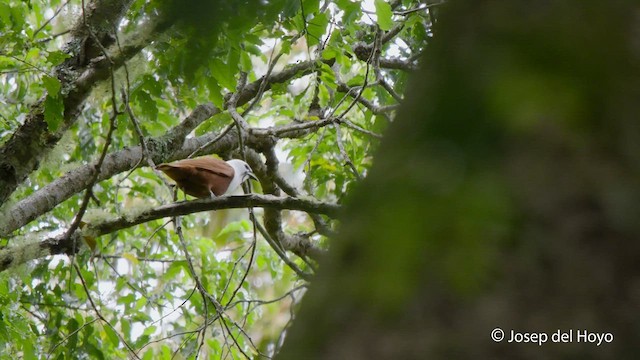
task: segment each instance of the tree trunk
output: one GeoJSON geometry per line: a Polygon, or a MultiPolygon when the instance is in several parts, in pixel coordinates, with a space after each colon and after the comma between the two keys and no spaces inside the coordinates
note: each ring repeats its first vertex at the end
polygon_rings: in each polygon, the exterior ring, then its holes
{"type": "Polygon", "coordinates": [[[277,359],[424,359],[465,358],[556,359],[560,358],[607,359],[633,358],[640,339],[640,241],[640,126],[638,121],[640,92],[638,6],[632,1],[497,1],[449,2],[440,16],[435,38],[396,123],[391,127],[369,176],[349,200],[342,229],[304,301],[299,314],[277,359]],[[508,343],[511,330],[547,334],[546,343],[508,343]],[[496,326],[505,331],[506,338],[498,343],[489,337],[496,326]],[[585,334],[600,333],[601,344],[591,342],[596,335],[585,334]]]}

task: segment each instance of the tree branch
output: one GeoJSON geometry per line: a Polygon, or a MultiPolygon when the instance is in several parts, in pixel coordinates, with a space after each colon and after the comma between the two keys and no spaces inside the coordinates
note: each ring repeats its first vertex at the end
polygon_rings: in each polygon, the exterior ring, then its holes
{"type": "Polygon", "coordinates": [[[147,210],[134,217],[127,215],[95,224],[89,224],[83,228],[83,231],[75,231],[67,238],[64,234],[38,242],[7,248],[0,250],[0,272],[28,261],[56,254],[66,254],[70,255],[79,250],[74,244],[84,243],[82,237],[96,237],[117,231],[157,219],[213,210],[235,208],[258,207],[282,210],[295,210],[318,214],[324,214],[335,218],[341,210],[340,205],[290,197],[278,197],[270,195],[262,195],[250,194],[248,195],[219,197],[214,199],[204,199],[179,202],[161,206],[147,210]]]}
{"type": "Polygon", "coordinates": [[[248,194],[249,195],[231,196],[225,196],[212,199],[201,199],[190,201],[184,201],[161,206],[145,211],[134,217],[127,215],[97,224],[88,225],[98,236],[113,232],[150,221],[162,218],[189,214],[198,212],[214,210],[235,208],[258,207],[268,208],[282,210],[295,210],[327,215],[331,217],[337,217],[340,207],[336,204],[325,203],[312,200],[302,199],[290,197],[278,197],[270,195],[266,195],[248,194]]]}

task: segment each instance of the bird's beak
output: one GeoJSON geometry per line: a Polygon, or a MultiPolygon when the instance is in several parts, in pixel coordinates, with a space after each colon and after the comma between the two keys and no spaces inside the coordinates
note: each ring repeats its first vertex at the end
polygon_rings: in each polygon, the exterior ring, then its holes
{"type": "Polygon", "coordinates": [[[251,172],[248,172],[247,175],[253,179],[257,181],[259,181],[259,180],[256,176],[256,175],[251,172]]]}

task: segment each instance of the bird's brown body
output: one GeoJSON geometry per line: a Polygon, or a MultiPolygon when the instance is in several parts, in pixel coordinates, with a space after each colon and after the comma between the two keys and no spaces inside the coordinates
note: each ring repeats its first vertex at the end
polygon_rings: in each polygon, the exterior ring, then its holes
{"type": "Polygon", "coordinates": [[[212,193],[216,196],[221,196],[227,192],[229,185],[235,174],[234,168],[224,161],[213,157],[203,157],[201,158],[181,160],[176,162],[161,164],[156,167],[176,182],[178,187],[182,189],[187,194],[199,198],[210,198],[212,193]]]}

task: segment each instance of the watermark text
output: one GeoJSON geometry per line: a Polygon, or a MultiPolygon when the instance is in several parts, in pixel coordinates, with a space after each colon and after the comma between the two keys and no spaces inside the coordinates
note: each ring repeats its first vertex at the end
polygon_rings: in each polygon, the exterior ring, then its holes
{"type": "Polygon", "coordinates": [[[498,327],[492,330],[490,334],[491,339],[495,342],[518,343],[532,343],[541,346],[549,342],[556,343],[588,343],[600,346],[614,341],[614,335],[610,332],[596,332],[583,329],[571,329],[565,330],[559,329],[552,332],[531,332],[519,331],[514,329],[510,329],[506,331],[498,327]]]}

